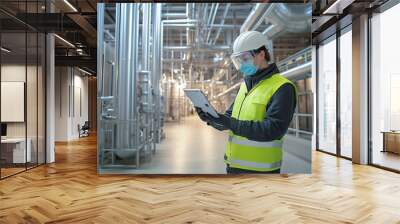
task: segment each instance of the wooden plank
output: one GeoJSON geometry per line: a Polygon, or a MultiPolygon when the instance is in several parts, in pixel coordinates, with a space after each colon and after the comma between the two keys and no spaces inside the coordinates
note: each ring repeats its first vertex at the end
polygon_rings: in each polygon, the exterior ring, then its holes
{"type": "Polygon", "coordinates": [[[400,223],[400,217],[400,191],[400,175],[372,167],[354,164],[349,161],[313,151],[313,174],[291,175],[234,175],[230,176],[218,175],[160,175],[156,176],[136,175],[115,175],[99,176],[96,172],[96,139],[93,136],[64,144],[56,144],[56,163],[40,167],[0,181],[0,223],[88,223],[253,223],[400,223]]]}

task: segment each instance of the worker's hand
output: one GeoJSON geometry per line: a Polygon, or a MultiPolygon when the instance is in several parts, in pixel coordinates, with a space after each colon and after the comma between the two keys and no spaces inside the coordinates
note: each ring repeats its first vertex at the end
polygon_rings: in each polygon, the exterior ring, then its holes
{"type": "Polygon", "coordinates": [[[197,107],[195,107],[197,113],[201,120],[205,122],[208,122],[208,117],[206,113],[207,112],[204,112],[201,108],[197,107]]]}
{"type": "Polygon", "coordinates": [[[207,118],[211,125],[211,123],[214,123],[216,125],[224,127],[224,130],[229,129],[231,129],[231,125],[232,119],[231,117],[224,114],[218,113],[218,116],[220,117],[217,118],[208,113],[206,113],[207,118]]]}
{"type": "Polygon", "coordinates": [[[228,129],[223,125],[217,123],[211,122],[207,122],[207,125],[211,126],[216,129],[220,131],[223,131],[228,129]]]}

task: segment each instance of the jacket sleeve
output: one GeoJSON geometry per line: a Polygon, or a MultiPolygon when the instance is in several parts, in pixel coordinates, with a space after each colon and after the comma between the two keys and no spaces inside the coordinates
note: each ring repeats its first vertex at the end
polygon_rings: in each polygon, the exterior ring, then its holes
{"type": "Polygon", "coordinates": [[[287,131],[293,116],[295,110],[297,98],[296,93],[294,87],[290,84],[283,84],[272,97],[269,103],[266,108],[266,118],[262,121],[240,121],[232,118],[231,125],[231,129],[234,134],[245,137],[251,140],[258,141],[270,141],[279,139],[284,136],[287,131]]]}

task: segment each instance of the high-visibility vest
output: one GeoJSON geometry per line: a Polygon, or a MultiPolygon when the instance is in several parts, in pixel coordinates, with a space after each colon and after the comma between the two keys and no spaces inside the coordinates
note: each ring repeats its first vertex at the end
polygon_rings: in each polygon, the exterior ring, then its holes
{"type": "MultiPolygon", "coordinates": [[[[250,140],[244,137],[236,135],[230,130],[225,156],[225,163],[231,167],[256,171],[271,171],[280,169],[282,162],[283,152],[282,147],[283,143],[283,139],[279,139],[272,141],[263,142],[250,140]]],[[[245,83],[242,83],[234,103],[232,113],[232,117],[238,120],[247,121],[263,121],[266,117],[266,107],[274,94],[283,84],[288,83],[292,84],[296,90],[296,87],[291,81],[279,74],[273,74],[272,76],[261,81],[248,92],[245,83]]]]}

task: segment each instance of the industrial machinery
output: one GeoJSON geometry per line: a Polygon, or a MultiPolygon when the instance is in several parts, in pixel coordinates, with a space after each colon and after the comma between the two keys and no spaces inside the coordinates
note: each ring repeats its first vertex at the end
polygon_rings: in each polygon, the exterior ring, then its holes
{"type": "MultiPolygon", "coordinates": [[[[182,92],[186,88],[197,88],[202,89],[216,109],[222,112],[232,103],[243,77],[233,68],[229,58],[233,41],[240,33],[249,30],[257,30],[269,37],[267,44],[275,61],[285,75],[300,85],[303,80],[308,80],[311,73],[310,50],[311,4],[219,3],[98,3],[98,109],[98,156],[99,172],[129,168],[139,168],[157,153],[156,146],[164,136],[163,126],[165,122],[180,122],[187,116],[194,113],[193,108],[182,92]]],[[[306,110],[302,106],[298,110],[290,130],[292,134],[301,137],[312,132],[312,109],[306,110]]],[[[306,97],[306,108],[313,105],[308,103],[312,98],[312,92],[309,85],[307,90],[303,91],[306,97]]]]}
{"type": "Polygon", "coordinates": [[[136,168],[140,166],[141,161],[149,160],[155,152],[155,144],[160,142],[162,134],[162,119],[160,87],[157,83],[160,83],[161,39],[161,4],[98,4],[98,82],[98,114],[99,124],[98,128],[99,170],[125,167],[136,168]]]}

